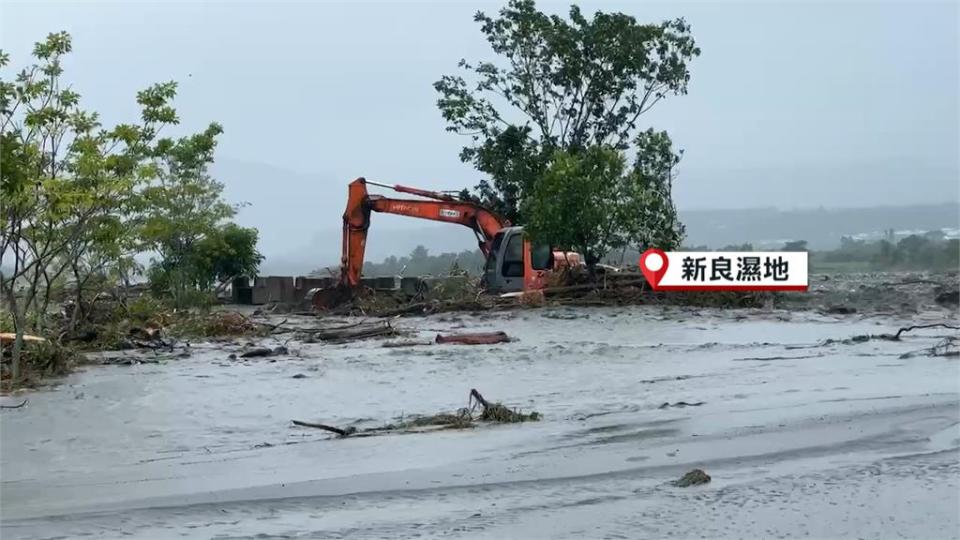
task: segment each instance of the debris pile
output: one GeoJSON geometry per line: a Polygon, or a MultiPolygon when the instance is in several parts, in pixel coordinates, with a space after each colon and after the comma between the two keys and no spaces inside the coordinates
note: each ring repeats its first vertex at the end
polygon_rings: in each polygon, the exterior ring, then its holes
{"type": "Polygon", "coordinates": [[[435,339],[435,343],[440,344],[454,344],[477,345],[503,343],[512,340],[505,332],[498,331],[496,332],[472,333],[450,334],[446,335],[438,334],[435,339]]]}
{"type": "Polygon", "coordinates": [[[360,430],[353,426],[342,428],[320,423],[297,420],[292,420],[293,425],[320,429],[334,433],[340,438],[370,436],[392,433],[419,433],[441,429],[464,429],[476,427],[477,423],[516,423],[541,420],[542,416],[537,412],[524,413],[518,410],[511,409],[499,402],[492,403],[488,401],[475,389],[470,389],[468,406],[451,413],[442,413],[426,416],[416,416],[379,427],[360,430]],[[477,408],[481,409],[479,415],[474,416],[477,408]]]}
{"type": "Polygon", "coordinates": [[[329,343],[342,343],[350,341],[375,337],[387,337],[397,335],[398,332],[392,327],[389,321],[375,321],[373,322],[361,322],[339,326],[322,328],[316,330],[312,332],[312,337],[316,340],[329,343]]]}
{"type": "Polygon", "coordinates": [[[694,469],[683,475],[680,479],[673,482],[673,485],[677,487],[689,487],[689,486],[705,484],[711,482],[711,477],[701,469],[694,469]]]}

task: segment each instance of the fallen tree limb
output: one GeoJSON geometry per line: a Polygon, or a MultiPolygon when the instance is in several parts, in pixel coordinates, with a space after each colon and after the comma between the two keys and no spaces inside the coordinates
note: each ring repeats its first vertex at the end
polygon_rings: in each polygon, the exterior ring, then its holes
{"type": "Polygon", "coordinates": [[[16,409],[24,407],[27,404],[28,400],[27,398],[23,398],[25,399],[20,403],[16,405],[0,405],[0,409],[16,409]]]}
{"type": "Polygon", "coordinates": [[[472,401],[475,400],[484,408],[486,408],[490,406],[489,402],[475,389],[471,389],[469,395],[468,404],[472,409],[472,401]]]}
{"type": "Polygon", "coordinates": [[[380,322],[368,323],[360,325],[352,325],[348,327],[324,329],[315,332],[314,336],[321,341],[340,342],[379,336],[392,335],[396,333],[395,329],[386,321],[378,321],[380,322]]]}
{"type": "Polygon", "coordinates": [[[851,344],[862,343],[876,339],[890,341],[900,341],[902,334],[920,329],[939,328],[944,328],[954,330],[960,330],[960,327],[944,323],[933,323],[929,324],[915,325],[900,328],[895,334],[883,333],[885,334],[867,334],[857,335],[844,339],[826,339],[816,346],[822,346],[840,343],[841,344],[851,344]]]}
{"type": "Polygon", "coordinates": [[[901,334],[915,330],[919,329],[938,328],[945,328],[955,330],[960,330],[960,327],[951,325],[944,323],[933,323],[935,324],[916,325],[900,328],[895,335],[893,335],[890,339],[899,341],[901,334]]]}
{"type": "Polygon", "coordinates": [[[280,323],[276,324],[274,324],[263,322],[258,322],[258,325],[259,324],[266,327],[271,330],[275,330],[279,328],[288,322],[288,319],[283,319],[280,323]]]}
{"type": "Polygon", "coordinates": [[[700,406],[706,403],[704,402],[690,402],[680,401],[675,403],[665,402],[658,407],[658,409],[664,409],[674,407],[680,407],[678,408],[700,406]]]}
{"type": "Polygon", "coordinates": [[[382,344],[382,347],[387,348],[396,348],[418,346],[428,346],[434,343],[431,341],[421,341],[410,340],[406,341],[400,341],[386,342],[382,344]]]}
{"type": "Polygon", "coordinates": [[[468,400],[468,409],[471,410],[475,407],[474,401],[482,407],[482,411],[479,419],[480,421],[501,423],[509,423],[529,421],[537,421],[541,419],[540,414],[535,411],[525,414],[516,410],[512,410],[500,403],[491,403],[487,400],[475,389],[471,389],[468,400]]]}
{"type": "Polygon", "coordinates": [[[379,315],[383,317],[392,317],[415,313],[422,314],[432,312],[433,304],[428,302],[418,302],[385,311],[379,315]]]}
{"type": "Polygon", "coordinates": [[[322,327],[317,329],[319,331],[339,331],[354,328],[365,325],[371,323],[368,321],[360,321],[355,323],[351,323],[335,326],[322,327]]]}
{"type": "Polygon", "coordinates": [[[356,432],[356,429],[352,427],[345,429],[341,429],[336,427],[323,424],[294,420],[291,420],[293,424],[298,426],[316,428],[332,432],[337,434],[342,437],[346,437],[356,432]]]}
{"type": "Polygon", "coordinates": [[[285,319],[276,325],[264,322],[256,323],[267,328],[270,334],[279,334],[294,333],[305,330],[301,328],[282,328],[284,324],[288,323],[288,319],[285,319]]]}
{"type": "MultiPolygon", "coordinates": [[[[13,343],[16,338],[16,333],[8,333],[0,333],[0,343],[13,343]]],[[[24,334],[22,337],[24,342],[43,342],[47,340],[41,337],[27,334],[24,334]]]]}

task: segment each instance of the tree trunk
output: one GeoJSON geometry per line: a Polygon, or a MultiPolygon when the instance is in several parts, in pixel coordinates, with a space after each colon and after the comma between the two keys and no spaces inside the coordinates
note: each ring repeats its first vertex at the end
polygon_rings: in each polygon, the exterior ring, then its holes
{"type": "Polygon", "coordinates": [[[69,332],[72,334],[75,330],[79,315],[85,315],[83,304],[83,296],[82,292],[83,288],[83,283],[81,282],[79,268],[75,261],[72,265],[72,272],[74,276],[75,286],[75,303],[73,311],[72,310],[69,326],[69,332]]]}
{"type": "Polygon", "coordinates": [[[20,359],[23,343],[23,338],[25,331],[23,317],[17,304],[15,293],[14,283],[11,278],[9,285],[5,292],[7,297],[7,300],[13,320],[15,334],[15,338],[11,354],[11,375],[12,381],[17,381],[20,376],[20,359]]]}

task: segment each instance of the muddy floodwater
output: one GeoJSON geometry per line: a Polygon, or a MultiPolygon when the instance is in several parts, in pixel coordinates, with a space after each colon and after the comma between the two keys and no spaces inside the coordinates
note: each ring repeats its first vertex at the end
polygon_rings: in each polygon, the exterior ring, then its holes
{"type": "Polygon", "coordinates": [[[958,359],[920,353],[956,331],[933,329],[909,333],[902,341],[823,342],[891,331],[914,322],[944,322],[944,313],[877,317],[820,315],[810,312],[680,310],[676,308],[626,308],[551,308],[482,315],[451,315],[404,319],[395,323],[423,340],[441,331],[507,331],[516,341],[490,346],[437,345],[390,349],[376,339],[340,345],[289,343],[290,355],[231,361],[225,344],[194,345],[192,356],[156,364],[88,367],[51,388],[30,393],[28,406],[1,414],[2,538],[664,538],[952,538],[960,531],[960,408],[958,359]],[[451,411],[466,405],[470,388],[512,407],[543,413],[543,421],[424,433],[338,439],[321,430],[292,426],[293,419],[360,428],[380,426],[404,416],[451,411]],[[695,467],[712,476],[710,484],[681,488],[670,483],[695,467]]]}

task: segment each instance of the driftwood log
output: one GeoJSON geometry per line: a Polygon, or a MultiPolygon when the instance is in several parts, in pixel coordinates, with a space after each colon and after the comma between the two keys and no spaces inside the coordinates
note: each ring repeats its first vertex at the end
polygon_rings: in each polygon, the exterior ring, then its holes
{"type": "Polygon", "coordinates": [[[472,401],[475,400],[479,404],[485,409],[490,406],[489,402],[475,389],[471,389],[469,395],[469,402],[472,407],[472,401]]]}
{"type": "Polygon", "coordinates": [[[16,409],[24,407],[27,404],[28,400],[27,398],[24,398],[22,402],[16,405],[0,405],[0,409],[16,409]]]}
{"type": "Polygon", "coordinates": [[[342,437],[346,437],[356,432],[356,428],[350,427],[343,429],[323,424],[295,420],[291,420],[293,424],[298,426],[316,428],[332,432],[342,437]]]}
{"type": "Polygon", "coordinates": [[[397,348],[419,346],[428,346],[433,344],[433,341],[429,341],[403,340],[405,341],[398,341],[386,342],[382,344],[382,347],[387,348],[397,348]]]}
{"type": "Polygon", "coordinates": [[[376,321],[378,322],[353,324],[339,327],[320,329],[314,333],[315,338],[327,342],[343,342],[372,337],[393,335],[397,332],[388,321],[376,321]]]}
{"type": "Polygon", "coordinates": [[[461,344],[470,345],[493,344],[505,342],[509,342],[510,338],[505,332],[499,331],[498,332],[451,334],[447,335],[437,334],[435,341],[438,344],[461,344]]]}

